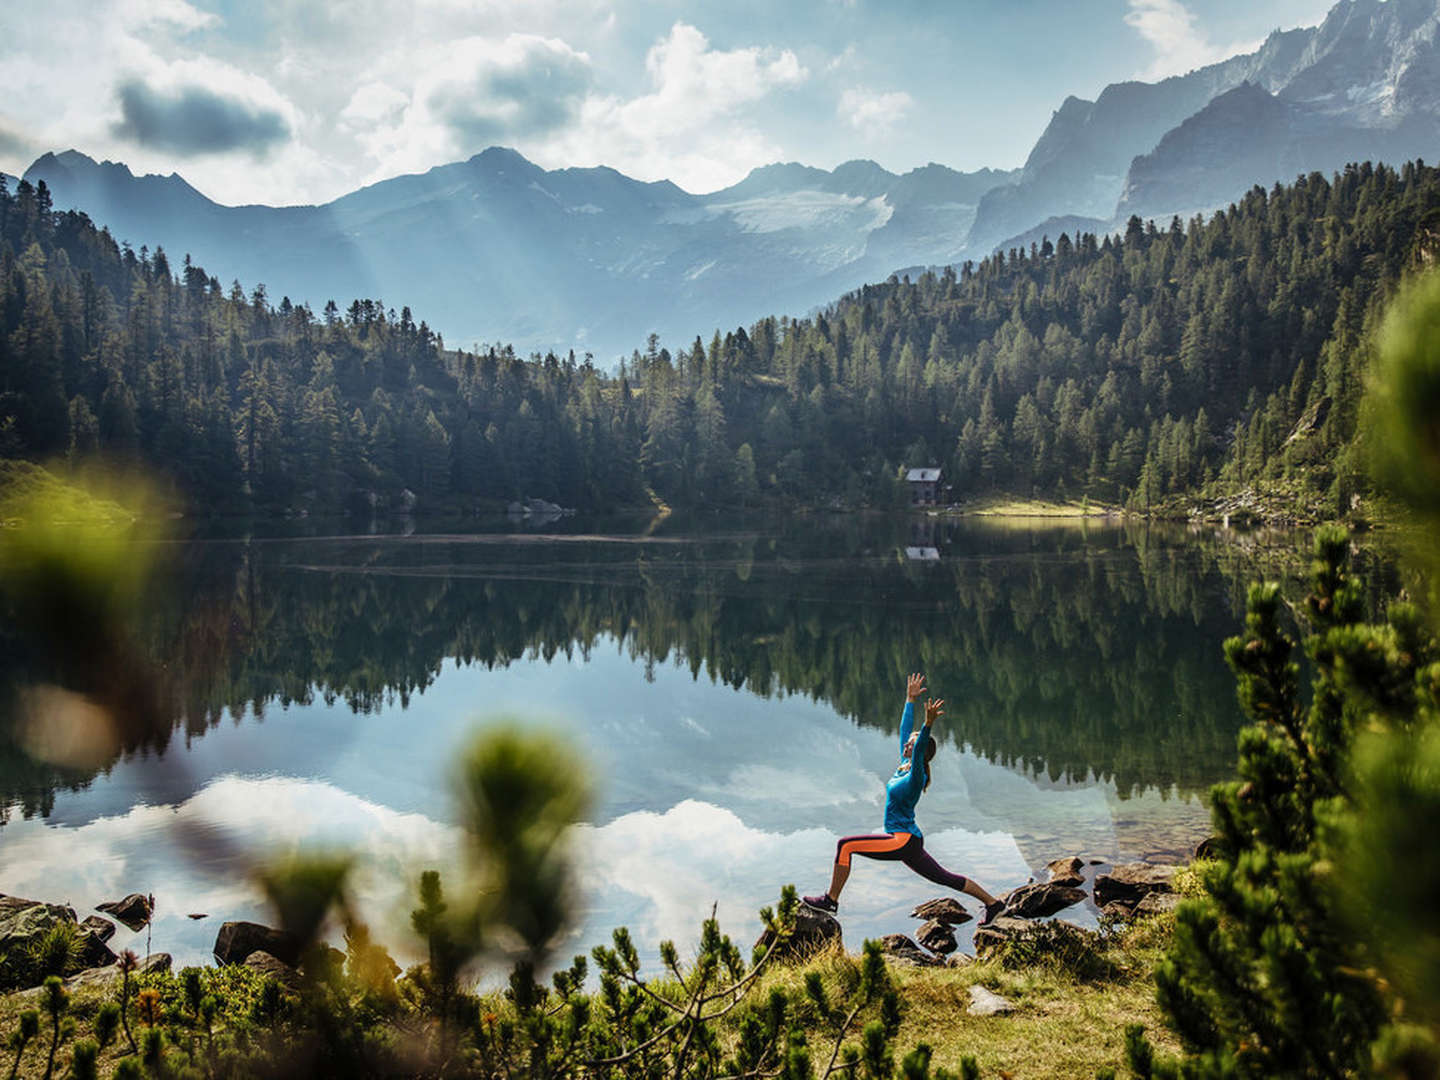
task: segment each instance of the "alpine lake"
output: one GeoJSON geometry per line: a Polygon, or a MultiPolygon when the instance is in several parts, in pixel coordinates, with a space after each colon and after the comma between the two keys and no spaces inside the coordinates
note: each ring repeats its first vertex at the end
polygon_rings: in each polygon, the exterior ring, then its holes
{"type": "MultiPolygon", "coordinates": [[[[589,819],[573,831],[581,891],[561,960],[609,939],[611,927],[628,926],[648,966],[667,937],[686,951],[710,911],[746,949],[786,882],[807,893],[824,889],[838,836],[880,830],[885,782],[896,764],[905,674],[921,670],[945,705],[930,787],[917,808],[929,852],[997,893],[1037,878],[1052,859],[1184,861],[1208,830],[1207,789],[1232,774],[1241,716],[1220,644],[1241,626],[1245,591],[1279,549],[1293,570],[1302,535],[1259,546],[1233,533],[1115,522],[822,515],[788,518],[490,520],[453,528],[403,521],[356,534],[354,523],[297,522],[161,544],[162,579],[139,635],[173,686],[171,723],[87,769],[58,768],[33,758],[8,729],[0,735],[0,893],[71,904],[82,918],[97,904],[135,891],[155,896],[154,925],[110,944],[172,952],[177,965],[207,962],[221,921],[271,921],[250,869],[290,851],[353,851],[355,910],[404,965],[419,958],[409,919],[421,871],[435,867],[450,882],[463,857],[452,783],[457,757],[477,730],[498,724],[546,727],[588,762],[595,795],[589,819]]],[[[888,932],[915,933],[912,906],[942,893],[898,864],[857,859],[840,911],[847,948],[888,932]]],[[[1077,905],[1061,916],[1093,925],[1097,912],[1077,905]]]]}

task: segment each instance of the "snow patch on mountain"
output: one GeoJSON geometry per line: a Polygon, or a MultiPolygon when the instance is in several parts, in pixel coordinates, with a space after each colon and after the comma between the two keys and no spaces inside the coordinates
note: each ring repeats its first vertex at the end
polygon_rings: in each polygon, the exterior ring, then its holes
{"type": "Polygon", "coordinates": [[[731,202],[711,203],[710,210],[716,214],[729,214],[744,232],[767,233],[790,229],[843,228],[866,232],[883,226],[895,211],[883,195],[869,198],[815,190],[802,190],[775,196],[763,196],[731,202]]]}

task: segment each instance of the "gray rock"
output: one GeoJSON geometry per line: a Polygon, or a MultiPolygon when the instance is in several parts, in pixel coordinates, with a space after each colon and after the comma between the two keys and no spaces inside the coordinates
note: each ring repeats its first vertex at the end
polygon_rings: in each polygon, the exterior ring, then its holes
{"type": "Polygon", "coordinates": [[[978,985],[972,985],[969,989],[970,1002],[968,1011],[971,1016],[989,1016],[1009,1014],[1015,1011],[1015,1004],[1004,997],[978,985]]]}
{"type": "Polygon", "coordinates": [[[974,918],[956,899],[947,897],[928,901],[914,908],[911,913],[912,917],[953,925],[960,925],[974,918]]]}
{"type": "Polygon", "coordinates": [[[1171,882],[1178,867],[1140,863],[1130,863],[1113,867],[1109,873],[1097,875],[1094,885],[1094,897],[1096,905],[1102,908],[1113,900],[1120,900],[1127,903],[1137,903],[1146,895],[1152,892],[1173,892],[1171,882]]]}
{"type": "Polygon", "coordinates": [[[933,920],[923,925],[917,933],[916,937],[919,944],[933,952],[945,955],[956,951],[958,945],[952,928],[947,924],[933,920]]]}
{"type": "Polygon", "coordinates": [[[1174,911],[1182,899],[1174,893],[1153,892],[1148,894],[1134,907],[1133,912],[1134,916],[1146,916],[1163,914],[1174,911]]]}
{"type": "Polygon", "coordinates": [[[96,910],[111,914],[130,929],[136,931],[142,928],[148,923],[152,913],[150,901],[146,896],[138,893],[132,893],[120,900],[97,905],[96,910]]]}
{"type": "MultiPolygon", "coordinates": [[[[93,989],[107,991],[121,981],[123,973],[117,964],[113,963],[107,966],[97,966],[81,971],[65,980],[66,987],[72,990],[93,989]]],[[[172,957],[167,953],[155,953],[148,956],[140,962],[134,974],[141,974],[171,971],[172,957]]],[[[37,987],[24,993],[37,1000],[43,993],[43,987],[37,987]]]]}
{"type": "Polygon", "coordinates": [[[107,942],[114,934],[117,927],[109,920],[97,915],[90,915],[80,922],[80,928],[89,932],[101,942],[107,942]]]}
{"type": "Polygon", "coordinates": [[[219,930],[213,952],[218,963],[224,964],[241,963],[253,953],[259,951],[268,952],[290,966],[298,964],[301,943],[293,935],[252,922],[242,921],[231,921],[223,924],[219,930]]]}
{"type": "Polygon", "coordinates": [[[267,952],[260,950],[251,953],[243,962],[243,966],[250,968],[272,979],[283,987],[293,991],[298,990],[301,983],[301,977],[296,969],[267,952]]]}
{"type": "MultiPolygon", "coordinates": [[[[831,915],[802,904],[796,910],[794,929],[788,939],[777,946],[774,958],[778,961],[802,960],[834,943],[842,942],[841,924],[831,915]]],[[[756,942],[756,949],[769,949],[773,939],[771,933],[767,928],[756,942]]]]}
{"type": "Polygon", "coordinates": [[[1004,915],[1021,918],[1043,918],[1084,900],[1086,895],[1083,890],[1069,886],[1052,883],[1043,883],[1022,886],[1014,890],[1005,897],[1004,915]]]}
{"type": "Polygon", "coordinates": [[[918,945],[907,936],[902,934],[889,934],[880,939],[882,951],[888,959],[923,967],[943,966],[944,960],[921,950],[918,945]]]}

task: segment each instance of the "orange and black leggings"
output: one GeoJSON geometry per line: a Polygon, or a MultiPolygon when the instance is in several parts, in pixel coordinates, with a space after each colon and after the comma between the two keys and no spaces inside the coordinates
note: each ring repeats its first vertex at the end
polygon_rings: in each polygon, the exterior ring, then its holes
{"type": "Polygon", "coordinates": [[[966,877],[946,871],[924,849],[922,838],[908,832],[858,835],[841,838],[837,844],[835,861],[839,865],[849,868],[852,855],[860,855],[878,860],[901,861],[912,870],[928,880],[955,890],[963,890],[967,882],[966,877]]]}

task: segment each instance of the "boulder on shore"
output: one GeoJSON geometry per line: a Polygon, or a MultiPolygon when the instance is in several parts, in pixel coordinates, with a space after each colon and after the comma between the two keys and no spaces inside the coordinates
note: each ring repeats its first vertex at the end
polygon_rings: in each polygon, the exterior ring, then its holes
{"type": "Polygon", "coordinates": [[[1082,889],[1054,883],[1038,883],[1019,887],[1009,893],[1004,899],[1005,903],[1004,914],[1012,917],[1025,918],[1042,918],[1055,913],[1084,900],[1086,895],[1082,889]]]}
{"type": "Polygon", "coordinates": [[[103,967],[116,963],[117,955],[106,945],[104,940],[82,925],[78,937],[80,944],[80,964],[87,968],[103,967]]]}
{"type": "Polygon", "coordinates": [[[912,940],[908,936],[901,934],[888,934],[880,939],[881,950],[887,959],[927,967],[944,965],[945,961],[941,958],[925,952],[912,940]]]}
{"type": "Polygon", "coordinates": [[[1034,924],[1026,919],[1002,915],[992,921],[977,928],[974,934],[974,945],[976,954],[980,955],[1008,941],[1012,936],[1029,930],[1034,924]]]}
{"type": "Polygon", "coordinates": [[[272,979],[286,989],[293,991],[298,990],[301,984],[300,975],[294,967],[285,963],[266,951],[258,950],[250,954],[243,962],[243,966],[254,970],[272,979]]]}
{"type": "Polygon", "coordinates": [[[1193,859],[1197,861],[1209,859],[1215,859],[1220,857],[1220,837],[1211,835],[1206,837],[1197,843],[1193,853],[1193,859]]]}
{"type": "MultiPolygon", "coordinates": [[[[123,974],[117,964],[112,963],[106,966],[97,966],[81,971],[65,980],[65,986],[72,990],[85,988],[107,990],[121,981],[123,974]]],[[[154,953],[145,957],[132,975],[132,986],[135,975],[170,971],[173,963],[171,955],[167,953],[154,953]]],[[[44,992],[43,987],[35,987],[19,995],[22,999],[39,1001],[44,992]]]]}
{"type": "Polygon", "coordinates": [[[299,963],[300,942],[291,934],[255,923],[244,921],[231,921],[221,925],[213,951],[216,959],[220,964],[242,964],[252,953],[264,951],[293,967],[299,963]]]}
{"type": "Polygon", "coordinates": [[[1130,863],[1113,867],[1109,873],[1097,875],[1094,885],[1094,899],[1097,906],[1103,908],[1112,901],[1118,900],[1127,904],[1135,904],[1151,892],[1171,892],[1173,878],[1178,868],[1171,865],[1155,865],[1144,863],[1130,863]]]}
{"type": "Polygon", "coordinates": [[[96,910],[110,914],[134,932],[142,928],[149,922],[152,912],[150,901],[147,896],[137,893],[132,893],[120,900],[97,905],[96,910]]]}
{"type": "Polygon", "coordinates": [[[1181,899],[1177,894],[1166,892],[1153,892],[1148,894],[1134,907],[1133,912],[1134,916],[1141,916],[1156,915],[1171,912],[1179,905],[1181,899]]]}
{"type": "Polygon", "coordinates": [[[916,934],[917,942],[933,952],[944,955],[954,952],[959,947],[951,925],[932,920],[923,925],[916,934]]]}
{"type": "Polygon", "coordinates": [[[954,926],[970,921],[973,917],[958,901],[950,897],[932,899],[912,909],[911,917],[929,920],[954,926]]]}
{"type": "MultiPolygon", "coordinates": [[[[777,961],[801,960],[842,939],[840,923],[831,915],[802,904],[796,908],[794,929],[787,939],[777,945],[774,957],[777,961]]],[[[773,940],[772,931],[766,929],[756,942],[756,949],[769,949],[773,940]]]]}
{"type": "MultiPolygon", "coordinates": [[[[34,966],[30,960],[31,950],[47,932],[59,924],[77,925],[75,912],[68,907],[15,897],[0,895],[0,970],[4,970],[3,984],[13,988],[38,984],[41,980],[34,976],[34,966]]],[[[88,942],[96,940],[86,935],[84,947],[88,950],[88,942]]],[[[106,948],[102,942],[94,941],[102,949],[106,948]]]]}
{"type": "Polygon", "coordinates": [[[87,931],[102,942],[107,942],[115,933],[116,927],[111,921],[100,916],[91,914],[79,923],[80,928],[87,931]]]}

